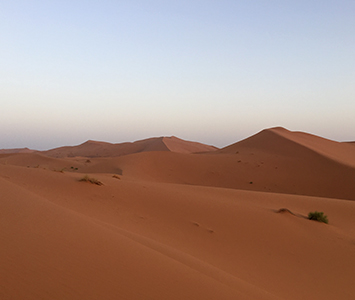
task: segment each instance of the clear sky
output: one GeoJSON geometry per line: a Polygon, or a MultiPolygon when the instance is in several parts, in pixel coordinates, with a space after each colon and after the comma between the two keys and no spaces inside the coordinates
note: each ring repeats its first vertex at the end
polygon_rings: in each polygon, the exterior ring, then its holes
{"type": "Polygon", "coordinates": [[[282,126],[288,129],[304,131],[335,140],[355,140],[355,1],[334,0],[267,0],[263,1],[243,0],[203,0],[176,1],[62,0],[0,1],[0,148],[27,147],[40,150],[66,145],[77,145],[89,139],[118,143],[152,137],[174,135],[187,140],[192,140],[223,147],[269,127],[282,126]]]}

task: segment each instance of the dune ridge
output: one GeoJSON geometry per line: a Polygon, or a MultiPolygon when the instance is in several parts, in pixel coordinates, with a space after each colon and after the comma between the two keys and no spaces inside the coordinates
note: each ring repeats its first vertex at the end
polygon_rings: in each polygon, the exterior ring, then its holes
{"type": "Polygon", "coordinates": [[[273,131],[280,135],[304,146],[320,154],[336,161],[345,165],[350,165],[351,167],[355,167],[355,150],[349,146],[349,143],[337,142],[327,139],[306,133],[302,132],[292,132],[282,128],[274,128],[273,131]]]}
{"type": "Polygon", "coordinates": [[[174,137],[160,137],[158,138],[151,138],[130,143],[130,142],[114,144],[103,142],[99,142],[90,140],[78,146],[70,146],[62,147],[40,152],[44,155],[60,158],[67,157],[83,156],[84,157],[113,157],[142,152],[159,151],[168,151],[180,153],[185,153],[202,152],[213,151],[217,149],[216,147],[206,145],[196,142],[187,141],[174,137]]]}
{"type": "Polygon", "coordinates": [[[202,143],[186,141],[173,136],[171,137],[163,137],[163,142],[166,146],[171,152],[180,153],[201,153],[214,151],[218,149],[217,147],[203,144],[202,143]]]}

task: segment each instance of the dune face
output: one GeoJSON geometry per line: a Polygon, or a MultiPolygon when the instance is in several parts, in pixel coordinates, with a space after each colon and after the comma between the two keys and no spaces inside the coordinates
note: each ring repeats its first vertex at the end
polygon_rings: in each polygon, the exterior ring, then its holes
{"type": "Polygon", "coordinates": [[[79,146],[55,149],[45,152],[0,154],[0,299],[216,299],[286,299],[353,299],[355,292],[353,281],[355,277],[355,176],[353,145],[338,143],[304,133],[292,132],[282,128],[272,128],[220,150],[197,143],[186,142],[174,137],[150,139],[123,145],[89,141],[79,146]],[[329,224],[307,220],[309,211],[322,211],[328,216],[329,224]],[[85,175],[103,182],[102,186],[80,181],[85,175]]]}

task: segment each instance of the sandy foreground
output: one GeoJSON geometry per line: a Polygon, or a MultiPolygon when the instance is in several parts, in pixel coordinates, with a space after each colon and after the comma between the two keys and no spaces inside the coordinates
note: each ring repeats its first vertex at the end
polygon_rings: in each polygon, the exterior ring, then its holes
{"type": "Polygon", "coordinates": [[[273,128],[222,149],[172,138],[159,138],[121,145],[89,141],[79,146],[54,149],[47,152],[25,151],[3,151],[0,157],[0,299],[270,299],[355,299],[355,148],[353,143],[339,143],[305,133],[291,132],[282,128],[273,128]],[[321,210],[328,216],[329,224],[307,220],[308,212],[321,210]],[[100,181],[102,186],[79,180],[86,175],[100,181]]]}

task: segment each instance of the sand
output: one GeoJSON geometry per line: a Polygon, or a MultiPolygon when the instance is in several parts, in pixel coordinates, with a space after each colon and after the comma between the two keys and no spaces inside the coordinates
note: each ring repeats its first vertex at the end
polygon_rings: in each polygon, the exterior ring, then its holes
{"type": "Polygon", "coordinates": [[[114,151],[109,143],[89,141],[79,146],[54,149],[49,152],[15,153],[0,154],[0,299],[289,299],[353,299],[355,292],[354,280],[355,276],[355,169],[354,165],[355,147],[349,143],[338,143],[305,133],[291,132],[282,128],[271,128],[263,131],[247,139],[219,150],[197,143],[188,142],[175,138],[155,138],[115,147],[127,152],[114,151]],[[308,212],[321,210],[328,216],[329,224],[307,220],[308,212]],[[102,182],[101,186],[79,181],[85,174],[102,182]]]}

